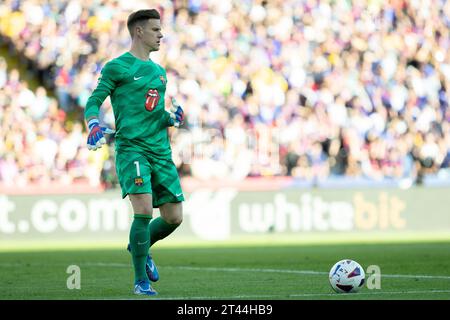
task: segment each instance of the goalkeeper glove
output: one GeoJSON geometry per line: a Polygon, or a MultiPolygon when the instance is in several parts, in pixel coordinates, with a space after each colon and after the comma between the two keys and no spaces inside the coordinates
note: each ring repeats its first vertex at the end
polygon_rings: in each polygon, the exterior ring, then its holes
{"type": "Polygon", "coordinates": [[[112,134],[116,131],[105,127],[100,127],[98,119],[93,118],[95,119],[91,119],[88,123],[89,132],[87,142],[87,146],[89,150],[95,150],[102,147],[102,145],[106,143],[106,138],[105,140],[104,134],[112,134]]]}
{"type": "Polygon", "coordinates": [[[184,112],[182,108],[176,101],[173,97],[172,100],[172,106],[170,109],[169,113],[170,117],[169,122],[169,126],[174,126],[178,128],[179,127],[184,124],[184,112]]]}

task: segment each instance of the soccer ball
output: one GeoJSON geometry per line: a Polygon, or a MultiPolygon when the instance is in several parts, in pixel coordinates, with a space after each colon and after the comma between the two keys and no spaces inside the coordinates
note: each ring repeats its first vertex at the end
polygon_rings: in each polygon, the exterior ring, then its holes
{"type": "Polygon", "coordinates": [[[356,292],[360,290],[363,286],[365,281],[365,273],[363,267],[355,261],[349,259],[345,259],[337,262],[331,269],[329,275],[329,279],[331,286],[336,292],[341,293],[345,293],[356,292]]]}

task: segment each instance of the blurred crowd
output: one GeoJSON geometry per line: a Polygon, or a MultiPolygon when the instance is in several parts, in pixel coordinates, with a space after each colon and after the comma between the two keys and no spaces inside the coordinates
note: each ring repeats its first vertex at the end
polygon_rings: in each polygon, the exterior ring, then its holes
{"type": "MultiPolygon", "coordinates": [[[[405,1],[401,0],[331,1],[305,0],[223,0],[148,1],[105,0],[4,0],[0,5],[0,34],[10,42],[10,47],[30,63],[46,88],[54,92],[56,98],[50,98],[43,86],[32,92],[19,78],[17,70],[7,71],[4,60],[0,65],[0,182],[34,179],[71,181],[86,178],[94,185],[102,181],[114,185],[114,155],[111,148],[89,153],[84,145],[86,136],[82,115],[87,99],[95,86],[101,67],[109,60],[128,50],[130,42],[125,20],[132,10],[151,7],[157,8],[162,16],[163,42],[160,51],[152,54],[151,58],[167,69],[168,84],[167,95],[176,97],[185,110],[187,120],[183,129],[170,131],[174,160],[181,174],[201,179],[242,179],[249,176],[292,176],[307,181],[320,181],[336,176],[375,180],[404,179],[420,182],[427,175],[442,175],[450,169],[450,2],[443,0],[405,1]],[[66,114],[76,114],[70,120],[66,114]]],[[[115,119],[108,99],[102,109],[102,121],[113,128],[115,119]]]]}
{"type": "Polygon", "coordinates": [[[42,186],[55,184],[68,185],[78,182],[88,182],[94,186],[100,184],[100,177],[103,163],[108,157],[106,149],[97,153],[89,153],[85,146],[86,135],[82,123],[78,121],[70,121],[65,111],[59,108],[57,100],[49,96],[46,89],[40,85],[34,90],[30,89],[26,81],[21,80],[17,69],[12,69],[8,72],[5,59],[0,56],[0,179],[0,183],[7,186],[25,187],[35,182],[42,186]]]}

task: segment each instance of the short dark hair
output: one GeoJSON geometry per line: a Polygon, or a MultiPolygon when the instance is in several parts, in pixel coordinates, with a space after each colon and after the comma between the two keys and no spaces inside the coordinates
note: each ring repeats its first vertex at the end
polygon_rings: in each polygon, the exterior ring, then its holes
{"type": "Polygon", "coordinates": [[[155,9],[146,9],[144,10],[140,10],[136,11],[129,15],[127,22],[127,27],[130,33],[131,37],[133,37],[134,33],[134,28],[137,23],[143,22],[148,20],[149,19],[160,19],[160,15],[158,11],[155,9]]]}

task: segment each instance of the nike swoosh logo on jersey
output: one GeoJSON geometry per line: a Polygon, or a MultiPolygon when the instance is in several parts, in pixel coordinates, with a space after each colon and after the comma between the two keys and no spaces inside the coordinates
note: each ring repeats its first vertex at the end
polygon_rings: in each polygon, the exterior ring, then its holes
{"type": "Polygon", "coordinates": [[[182,195],[183,195],[183,193],[179,193],[179,194],[174,195],[177,197],[178,197],[182,195]]]}
{"type": "Polygon", "coordinates": [[[138,80],[142,78],[143,76],[139,77],[134,77],[134,80],[138,80]]]}
{"type": "Polygon", "coordinates": [[[139,245],[143,245],[149,242],[149,240],[148,240],[142,243],[140,242],[136,243],[139,245]]]}

